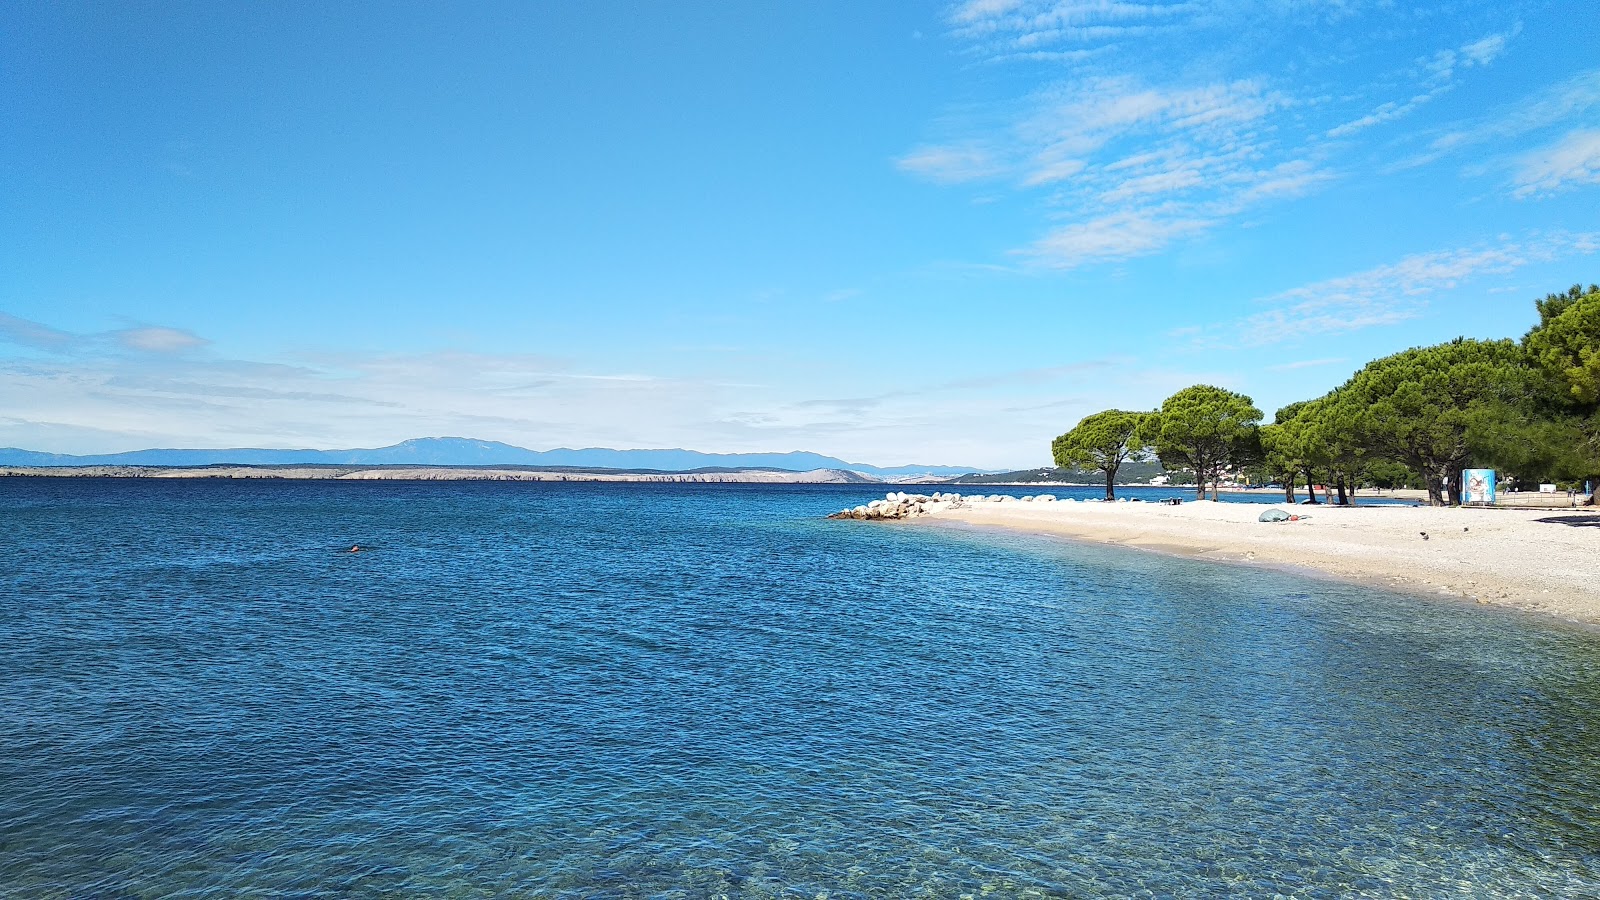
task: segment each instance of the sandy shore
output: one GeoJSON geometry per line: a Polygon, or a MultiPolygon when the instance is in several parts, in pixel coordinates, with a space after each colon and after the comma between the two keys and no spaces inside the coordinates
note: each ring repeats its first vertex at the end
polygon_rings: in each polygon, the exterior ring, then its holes
{"type": "MultiPolygon", "coordinates": [[[[914,521],[1003,528],[1237,563],[1295,567],[1401,590],[1454,597],[1542,613],[1575,622],[1600,625],[1600,510],[1458,509],[1399,507],[1314,508],[1302,521],[1269,524],[1256,521],[1267,505],[1189,501],[1178,507],[1141,503],[1057,502],[984,502],[934,510],[914,521]]],[[[1278,505],[1297,515],[1307,508],[1278,505]]]]}

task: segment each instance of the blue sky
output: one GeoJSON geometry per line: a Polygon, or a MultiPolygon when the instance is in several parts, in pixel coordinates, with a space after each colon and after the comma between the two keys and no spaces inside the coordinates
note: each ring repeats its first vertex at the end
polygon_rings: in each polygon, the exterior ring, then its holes
{"type": "Polygon", "coordinates": [[[1600,277],[1600,16],[1591,3],[977,0],[953,5],[865,4],[7,4],[0,18],[0,444],[69,453],[157,446],[373,447],[420,435],[463,435],[529,446],[685,447],[715,451],[813,450],[880,465],[913,462],[1019,467],[1046,463],[1050,438],[1099,408],[1152,408],[1173,390],[1203,381],[1247,392],[1266,411],[1332,389],[1369,358],[1458,336],[1521,336],[1537,296],[1600,277]]]}

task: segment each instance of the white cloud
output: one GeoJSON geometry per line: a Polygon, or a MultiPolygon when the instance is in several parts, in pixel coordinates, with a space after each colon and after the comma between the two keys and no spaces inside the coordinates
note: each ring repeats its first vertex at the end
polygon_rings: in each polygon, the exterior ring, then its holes
{"type": "Polygon", "coordinates": [[[1600,105],[1600,68],[1583,72],[1516,102],[1493,110],[1475,122],[1450,129],[1429,142],[1427,150],[1400,162],[1393,168],[1406,169],[1426,165],[1452,154],[1485,144],[1498,144],[1558,125],[1571,123],[1600,105]]]}
{"type": "Polygon", "coordinates": [[[113,346],[156,354],[177,353],[206,346],[208,341],[186,330],[157,326],[142,326],[115,331],[90,334],[76,334],[57,329],[35,321],[0,313],[0,339],[18,345],[69,355],[93,355],[113,346]]]}
{"type": "Polygon", "coordinates": [[[1489,35],[1463,45],[1457,49],[1441,51],[1425,65],[1427,70],[1437,78],[1447,80],[1454,76],[1458,68],[1485,67],[1503,54],[1509,42],[1521,32],[1522,24],[1518,21],[1508,31],[1489,35]]]}
{"type": "Polygon", "coordinates": [[[122,346],[150,353],[176,353],[198,348],[206,345],[208,341],[186,330],[164,327],[147,326],[123,330],[115,334],[122,346]]]}
{"type": "Polygon", "coordinates": [[[1514,178],[1516,196],[1523,197],[1553,192],[1572,185],[1600,183],[1600,129],[1581,129],[1569,133],[1554,144],[1524,155],[1519,162],[1514,178]]]}
{"type": "Polygon", "coordinates": [[[1200,343],[1210,345],[1264,346],[1400,323],[1423,315],[1430,296],[1484,275],[1508,273],[1528,264],[1593,253],[1600,248],[1600,233],[1536,236],[1495,246],[1467,248],[1412,255],[1393,263],[1288,290],[1259,302],[1270,308],[1224,325],[1201,329],[1200,343]]]}
{"type": "Polygon", "coordinates": [[[223,359],[213,353],[133,354],[103,344],[101,354],[28,362],[0,357],[0,445],[74,453],[120,451],[152,446],[377,447],[413,437],[448,434],[497,440],[542,450],[553,446],[682,447],[723,452],[807,449],[868,463],[943,463],[1015,467],[1046,462],[1049,440],[1097,402],[1149,405],[1185,375],[1169,373],[1156,380],[1132,359],[1116,358],[1038,365],[1007,371],[959,371],[865,397],[807,401],[802,393],[858,382],[856,378],[819,378],[797,385],[729,384],[727,378],[671,377],[645,371],[606,371],[540,355],[439,352],[398,354],[309,353],[292,364],[223,359]]]}
{"type": "Polygon", "coordinates": [[[968,0],[949,14],[952,22],[968,24],[984,21],[991,21],[997,17],[1011,13],[1022,5],[1022,0],[968,0]]]}
{"type": "Polygon", "coordinates": [[[1044,236],[1025,252],[1049,267],[1070,268],[1089,262],[1122,260],[1147,254],[1165,246],[1175,239],[1205,229],[1210,223],[1205,220],[1162,214],[1158,212],[1124,211],[1058,228],[1044,236]]]}
{"type": "Polygon", "coordinates": [[[896,161],[897,166],[903,170],[942,183],[957,183],[989,178],[1002,173],[1004,169],[988,150],[974,146],[926,146],[917,149],[896,161]]]}
{"type": "Polygon", "coordinates": [[[1301,360],[1269,366],[1267,370],[1276,372],[1292,371],[1338,364],[1346,362],[1346,358],[1340,357],[1325,358],[1301,360]]]}
{"type": "Polygon", "coordinates": [[[971,0],[952,9],[948,18],[954,34],[972,43],[977,51],[994,56],[1003,56],[1063,43],[1082,44],[1101,44],[1147,33],[1160,28],[1172,26],[1205,9],[1203,4],[1186,2],[1168,3],[1121,0],[971,0]]]}
{"type": "Polygon", "coordinates": [[[1520,33],[1522,27],[1520,21],[1509,33],[1491,35],[1463,46],[1460,52],[1463,63],[1470,65],[1485,66],[1501,55],[1510,39],[1520,33]]]}
{"type": "Polygon", "coordinates": [[[1004,178],[1023,191],[1037,191],[1067,224],[1056,226],[1019,254],[1047,267],[1071,267],[1156,252],[1179,238],[1201,232],[1259,202],[1297,195],[1332,177],[1304,158],[1282,158],[1261,164],[1272,152],[1267,119],[1290,104],[1287,98],[1250,79],[1172,86],[1152,85],[1129,75],[1059,83],[1034,94],[1000,139],[967,139],[921,148],[899,161],[901,168],[941,182],[1004,178]]]}
{"type": "MultiPolygon", "coordinates": [[[[1152,408],[1176,389],[1195,383],[1233,383],[1228,374],[1208,371],[1177,371],[1126,358],[1108,358],[1080,363],[1024,369],[911,387],[867,397],[813,399],[746,407],[726,421],[739,439],[765,446],[798,446],[818,443],[892,441],[902,446],[915,445],[917,461],[926,463],[953,462],[1013,469],[1049,463],[1049,442],[1090,412],[1110,407],[1130,409],[1152,408]],[[915,435],[914,444],[907,444],[907,435],[915,435]]],[[[902,451],[879,456],[884,463],[911,462],[902,451]]],[[[844,452],[845,458],[867,459],[844,452]]]]}
{"type": "Polygon", "coordinates": [[[37,322],[0,312],[0,339],[19,345],[46,350],[63,350],[79,340],[77,336],[47,326],[37,322]]]}
{"type": "Polygon", "coordinates": [[[1385,102],[1366,115],[1339,125],[1327,131],[1326,136],[1332,138],[1345,138],[1365,129],[1406,117],[1424,105],[1456,87],[1455,78],[1459,69],[1487,66],[1503,53],[1510,40],[1520,33],[1522,27],[1520,22],[1505,32],[1486,36],[1455,49],[1440,50],[1430,59],[1419,61],[1427,88],[1403,100],[1385,102]]]}
{"type": "Polygon", "coordinates": [[[430,434],[486,435],[540,447],[553,440],[612,445],[683,438],[673,429],[702,421],[726,391],[706,381],[657,378],[633,372],[575,371],[556,360],[534,356],[443,352],[375,355],[341,354],[309,358],[299,365],[268,364],[184,354],[79,356],[48,364],[0,361],[0,408],[6,409],[12,425],[0,429],[0,441],[35,445],[50,429],[121,433],[133,445],[47,447],[68,452],[130,449],[158,436],[163,443],[197,446],[363,446],[430,434]]]}
{"type": "Polygon", "coordinates": [[[1331,172],[1318,168],[1308,160],[1294,159],[1279,164],[1269,169],[1250,173],[1246,184],[1233,199],[1234,206],[1228,208],[1228,212],[1239,212],[1263,200],[1302,196],[1318,185],[1331,180],[1335,177],[1331,172]]]}
{"type": "MultiPolygon", "coordinates": [[[[1407,43],[1419,33],[1419,20],[1442,12],[1335,0],[1296,0],[1269,4],[1088,0],[969,0],[947,10],[948,36],[966,52],[995,62],[1052,54],[1087,54],[1043,71],[1053,82],[1023,98],[968,105],[944,120],[942,135],[898,160],[901,170],[944,184],[985,179],[1032,197],[1050,224],[1016,254],[1040,266],[1068,268],[1153,254],[1217,228],[1265,206],[1316,192],[1352,167],[1338,165],[1339,156],[1363,152],[1356,139],[1375,127],[1405,119],[1509,52],[1522,28],[1520,22],[1419,57],[1407,43]],[[1355,73],[1357,60],[1382,73],[1373,84],[1333,86],[1325,80],[1333,65],[1355,73]],[[1303,40],[1310,24],[1328,25],[1359,16],[1374,20],[1348,26],[1360,31],[1303,40]],[[1392,95],[1364,111],[1354,105],[1379,91],[1392,95]],[[1271,69],[1240,68],[1270,60],[1271,69]]],[[[1579,83],[1565,100],[1570,106],[1588,87],[1579,83]]],[[[1444,135],[1441,148],[1463,138],[1444,135]]]]}
{"type": "Polygon", "coordinates": [[[1325,133],[1328,138],[1344,138],[1371,127],[1406,117],[1418,108],[1434,99],[1445,91],[1443,86],[1424,93],[1415,95],[1403,102],[1391,101],[1381,105],[1368,114],[1330,129],[1325,133]]]}

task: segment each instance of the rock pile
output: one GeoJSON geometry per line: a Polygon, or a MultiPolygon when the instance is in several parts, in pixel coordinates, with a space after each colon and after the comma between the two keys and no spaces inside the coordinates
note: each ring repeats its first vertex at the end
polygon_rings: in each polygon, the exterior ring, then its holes
{"type": "Polygon", "coordinates": [[[890,492],[881,500],[874,500],[867,504],[842,510],[829,516],[830,519],[881,520],[895,520],[912,518],[949,509],[958,509],[970,504],[985,503],[1035,502],[1055,502],[1056,496],[1049,494],[1014,497],[1007,495],[979,495],[965,496],[956,493],[910,494],[903,492],[890,492]]]}

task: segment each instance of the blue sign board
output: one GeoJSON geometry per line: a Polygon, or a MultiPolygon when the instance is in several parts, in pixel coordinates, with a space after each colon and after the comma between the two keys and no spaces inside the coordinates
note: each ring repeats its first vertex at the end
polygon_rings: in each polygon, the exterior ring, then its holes
{"type": "Polygon", "coordinates": [[[1496,471],[1491,469],[1467,469],[1462,472],[1462,499],[1464,503],[1475,503],[1494,504],[1496,496],[1496,471]]]}

